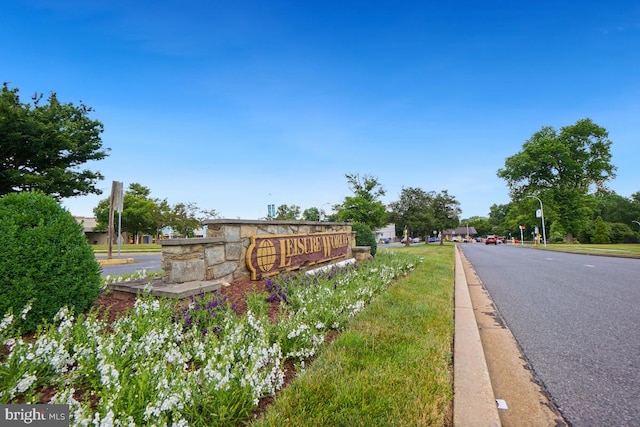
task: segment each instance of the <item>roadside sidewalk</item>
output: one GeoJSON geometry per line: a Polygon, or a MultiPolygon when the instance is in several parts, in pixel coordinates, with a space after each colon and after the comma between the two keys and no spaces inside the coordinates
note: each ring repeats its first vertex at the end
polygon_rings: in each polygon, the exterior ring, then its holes
{"type": "Polygon", "coordinates": [[[455,427],[499,427],[501,424],[481,341],[463,267],[460,250],[456,247],[455,264],[455,303],[454,360],[454,409],[453,421],[455,427]]]}

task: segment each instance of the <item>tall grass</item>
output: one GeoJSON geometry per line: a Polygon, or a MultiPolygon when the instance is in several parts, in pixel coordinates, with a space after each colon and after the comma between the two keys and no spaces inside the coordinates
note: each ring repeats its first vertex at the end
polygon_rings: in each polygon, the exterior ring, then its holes
{"type": "Polygon", "coordinates": [[[398,281],[348,324],[348,328],[314,362],[303,374],[277,396],[274,403],[255,426],[444,426],[452,424],[452,351],[454,324],[453,320],[454,246],[421,245],[397,250],[421,255],[423,259],[414,272],[398,281]]]}

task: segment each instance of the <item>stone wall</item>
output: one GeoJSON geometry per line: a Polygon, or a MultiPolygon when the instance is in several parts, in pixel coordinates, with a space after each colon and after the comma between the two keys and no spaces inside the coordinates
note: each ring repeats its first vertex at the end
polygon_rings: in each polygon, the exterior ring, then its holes
{"type": "Polygon", "coordinates": [[[180,283],[194,281],[230,281],[250,278],[250,272],[246,264],[246,253],[251,241],[252,236],[261,235],[309,234],[327,232],[347,232],[352,238],[345,259],[354,258],[352,249],[355,244],[354,234],[350,223],[291,221],[269,221],[247,220],[216,219],[202,221],[206,232],[205,237],[189,239],[165,239],[160,241],[162,248],[163,283],[180,283]]]}

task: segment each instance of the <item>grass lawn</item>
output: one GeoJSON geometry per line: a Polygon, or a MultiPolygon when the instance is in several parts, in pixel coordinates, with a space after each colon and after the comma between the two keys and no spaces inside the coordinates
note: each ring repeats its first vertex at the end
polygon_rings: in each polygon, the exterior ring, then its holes
{"type": "Polygon", "coordinates": [[[398,281],[376,299],[348,325],[347,329],[328,347],[321,352],[313,364],[288,387],[278,394],[265,415],[253,424],[259,426],[445,426],[452,425],[452,352],[454,325],[453,311],[454,267],[454,245],[418,245],[387,250],[410,251],[423,257],[423,262],[409,275],[398,281]]]}
{"type": "MultiPolygon", "coordinates": [[[[158,244],[123,244],[120,248],[121,252],[129,253],[152,252],[161,252],[161,246],[158,244]]],[[[108,245],[91,245],[93,252],[97,254],[108,253],[108,245]]],[[[112,251],[115,253],[118,249],[118,247],[115,243],[112,247],[112,251]]]]}
{"type": "Polygon", "coordinates": [[[640,244],[576,244],[570,245],[559,243],[555,244],[547,244],[546,248],[543,246],[537,246],[538,249],[543,249],[556,251],[573,252],[589,254],[619,255],[640,257],[640,244]]]}

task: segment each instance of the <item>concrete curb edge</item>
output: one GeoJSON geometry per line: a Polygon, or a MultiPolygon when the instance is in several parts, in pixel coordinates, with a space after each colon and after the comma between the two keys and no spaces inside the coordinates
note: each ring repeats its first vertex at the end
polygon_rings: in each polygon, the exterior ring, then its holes
{"type": "Polygon", "coordinates": [[[470,297],[459,248],[455,249],[455,284],[454,299],[455,309],[454,318],[455,322],[454,337],[454,382],[453,425],[459,427],[499,427],[501,424],[481,341],[473,308],[470,297]]]}

